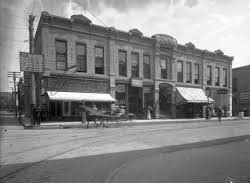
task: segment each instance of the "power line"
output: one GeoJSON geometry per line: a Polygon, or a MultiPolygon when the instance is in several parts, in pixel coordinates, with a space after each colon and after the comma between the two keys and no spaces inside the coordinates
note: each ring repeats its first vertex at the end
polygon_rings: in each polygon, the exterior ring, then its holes
{"type": "Polygon", "coordinates": [[[87,11],[99,21],[105,26],[108,27],[105,23],[96,16],[91,12],[89,12],[91,11],[87,9],[87,11]]]}

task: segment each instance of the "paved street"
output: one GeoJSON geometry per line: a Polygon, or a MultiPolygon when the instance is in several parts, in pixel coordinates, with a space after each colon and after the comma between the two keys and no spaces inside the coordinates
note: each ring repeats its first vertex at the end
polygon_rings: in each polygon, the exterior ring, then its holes
{"type": "MultiPolygon", "coordinates": [[[[179,123],[175,124],[141,125],[131,127],[87,129],[83,128],[65,129],[42,129],[44,130],[32,129],[27,130],[5,126],[1,126],[1,169],[0,177],[5,182],[69,182],[71,179],[74,182],[104,182],[109,180],[114,171],[125,164],[129,164],[140,157],[148,157],[145,166],[149,166],[153,160],[155,169],[162,169],[162,165],[156,162],[160,161],[158,156],[159,152],[165,151],[163,147],[174,147],[180,145],[214,140],[224,138],[248,135],[250,134],[250,121],[247,120],[235,121],[224,121],[220,123],[214,121],[210,122],[179,123]]],[[[247,146],[240,143],[237,149],[241,150],[235,152],[235,156],[241,156],[241,153],[246,152],[242,146],[247,146]]],[[[110,181],[120,182],[120,171],[110,181]]],[[[130,171],[130,167],[125,167],[121,172],[122,176],[130,171]]],[[[197,156],[207,162],[206,152],[203,157],[197,156]]],[[[133,182],[133,177],[136,174],[131,175],[131,179],[126,182],[133,182]]],[[[233,160],[234,153],[227,157],[233,160]]],[[[165,155],[161,156],[164,159],[169,159],[165,155]]],[[[139,160],[138,167],[143,166],[139,160]]],[[[176,168],[183,163],[179,161],[176,168]]],[[[145,169],[145,171],[151,171],[151,169],[145,169]]],[[[187,149],[193,146],[186,146],[187,149]]],[[[192,167],[196,166],[195,161],[192,167]]],[[[182,153],[176,157],[181,157],[182,153]]],[[[159,175],[164,172],[159,171],[159,175]]],[[[154,175],[158,178],[158,173],[154,175]]],[[[180,152],[189,151],[185,150],[180,152]]]]}

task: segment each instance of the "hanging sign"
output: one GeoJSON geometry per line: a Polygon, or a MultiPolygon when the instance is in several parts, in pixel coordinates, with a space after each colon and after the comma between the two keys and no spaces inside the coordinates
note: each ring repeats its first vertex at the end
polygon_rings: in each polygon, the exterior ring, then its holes
{"type": "Polygon", "coordinates": [[[19,52],[20,60],[20,69],[21,71],[36,72],[44,72],[44,62],[43,55],[37,55],[25,52],[19,52]]]}
{"type": "Polygon", "coordinates": [[[131,86],[138,87],[142,87],[143,85],[143,80],[141,79],[133,79],[135,78],[131,79],[131,86]]]}
{"type": "Polygon", "coordinates": [[[118,93],[125,93],[125,85],[116,85],[116,87],[115,88],[118,93]]]}

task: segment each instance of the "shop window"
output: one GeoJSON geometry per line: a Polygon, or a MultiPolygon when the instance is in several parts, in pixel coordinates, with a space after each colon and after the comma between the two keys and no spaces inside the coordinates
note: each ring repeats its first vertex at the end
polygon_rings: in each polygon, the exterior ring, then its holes
{"type": "Polygon", "coordinates": [[[177,61],[177,81],[179,82],[183,82],[183,62],[181,61],[177,61]]]}
{"type": "Polygon", "coordinates": [[[150,56],[148,55],[143,55],[143,74],[144,78],[150,79],[151,72],[150,71],[150,56]]]}
{"type": "Polygon", "coordinates": [[[223,87],[227,87],[227,69],[223,68],[223,76],[222,74],[223,80],[223,87]]]}
{"type": "Polygon", "coordinates": [[[71,108],[70,106],[71,110],[71,116],[80,116],[81,114],[81,107],[80,107],[82,104],[78,102],[71,102],[71,108]]]}
{"type": "Polygon", "coordinates": [[[56,40],[55,42],[56,52],[56,70],[66,70],[67,68],[67,42],[65,41],[60,40],[56,40]]]}
{"type": "Polygon", "coordinates": [[[118,105],[122,105],[126,106],[126,96],[125,89],[125,85],[122,84],[118,85],[120,84],[116,85],[116,97],[117,103],[118,105]]]}
{"type": "Polygon", "coordinates": [[[220,84],[220,69],[221,68],[217,67],[215,69],[215,86],[219,86],[220,84]]]}
{"type": "Polygon", "coordinates": [[[199,84],[199,64],[194,64],[194,84],[199,84]]]}
{"type": "Polygon", "coordinates": [[[76,61],[77,71],[80,72],[87,72],[87,61],[86,57],[87,59],[86,54],[86,44],[81,44],[77,43],[76,46],[76,61]]]}
{"type": "Polygon", "coordinates": [[[63,102],[63,115],[65,116],[69,116],[70,112],[70,108],[69,107],[70,103],[68,102],[63,102]]]}
{"type": "Polygon", "coordinates": [[[127,52],[125,51],[120,50],[118,51],[119,67],[119,75],[121,76],[125,76],[126,78],[127,74],[127,52]]]}
{"type": "Polygon", "coordinates": [[[186,62],[186,83],[191,83],[191,62],[186,62]]]}
{"type": "Polygon", "coordinates": [[[212,66],[207,66],[207,85],[212,85],[212,66]]]}
{"type": "Polygon", "coordinates": [[[139,53],[132,52],[131,57],[131,73],[132,77],[139,77],[139,53]]]}
{"type": "Polygon", "coordinates": [[[166,59],[161,59],[160,62],[161,66],[160,64],[161,68],[161,79],[168,79],[168,71],[167,73],[168,69],[167,68],[168,64],[168,60],[166,59]]]}
{"type": "Polygon", "coordinates": [[[102,47],[95,47],[95,73],[98,74],[104,74],[104,48],[102,47]]]}

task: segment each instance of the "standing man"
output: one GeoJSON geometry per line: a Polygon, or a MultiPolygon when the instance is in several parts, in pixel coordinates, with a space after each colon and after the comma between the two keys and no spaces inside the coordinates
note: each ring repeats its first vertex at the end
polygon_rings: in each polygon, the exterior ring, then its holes
{"type": "Polygon", "coordinates": [[[218,117],[218,121],[221,122],[222,113],[222,109],[220,105],[217,112],[218,117]]]}
{"type": "Polygon", "coordinates": [[[37,125],[40,126],[41,118],[41,108],[39,104],[37,106],[36,117],[37,115],[37,125]]]}

